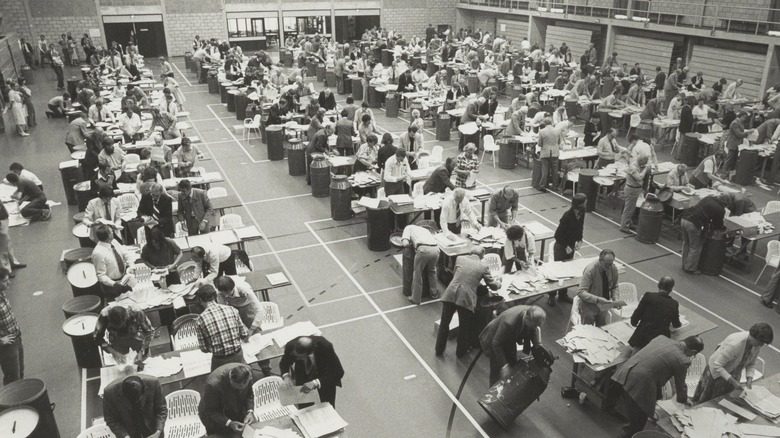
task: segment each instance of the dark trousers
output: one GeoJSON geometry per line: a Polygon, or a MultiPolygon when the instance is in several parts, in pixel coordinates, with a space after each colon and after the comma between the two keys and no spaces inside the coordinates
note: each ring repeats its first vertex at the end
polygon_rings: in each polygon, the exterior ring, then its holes
{"type": "Polygon", "coordinates": [[[537,189],[546,188],[550,178],[552,178],[553,187],[558,187],[559,183],[559,163],[557,157],[545,157],[541,159],[541,168],[539,180],[534,182],[537,189]]]}
{"type": "Polygon", "coordinates": [[[218,272],[218,276],[227,275],[237,275],[235,259],[235,254],[231,253],[231,256],[219,265],[218,272]]]}
{"type": "Polygon", "coordinates": [[[457,342],[456,355],[460,357],[465,354],[472,345],[476,345],[477,335],[474,330],[475,324],[475,317],[474,313],[465,308],[461,307],[449,302],[442,302],[442,312],[439,330],[437,336],[435,351],[436,355],[442,355],[446,348],[447,341],[449,334],[449,327],[453,315],[457,312],[459,320],[458,337],[457,342]]]}
{"type": "Polygon", "coordinates": [[[46,197],[41,197],[31,200],[29,204],[20,210],[21,215],[25,218],[29,219],[32,221],[41,220],[44,210],[49,210],[49,208],[46,204],[46,197]]]}
{"type": "Polygon", "coordinates": [[[23,56],[25,60],[25,63],[32,68],[34,68],[34,62],[32,53],[24,52],[23,51],[23,56]]]}
{"type": "Polygon", "coordinates": [[[461,222],[451,223],[448,222],[447,225],[449,231],[455,234],[460,234],[461,232],[461,222]]]}
{"type": "MultiPolygon", "coordinates": [[[[572,260],[574,257],[574,248],[572,245],[572,253],[567,255],[566,250],[566,245],[556,241],[553,246],[553,257],[554,261],[563,261],[572,260]]],[[[559,297],[563,296],[567,294],[567,288],[558,289],[557,293],[559,297]]],[[[555,292],[551,292],[548,294],[551,298],[555,296],[555,292]]]]}
{"type": "Polygon", "coordinates": [[[53,118],[64,118],[67,116],[64,112],[61,107],[49,104],[48,107],[50,113],[53,118]]]}
{"type": "Polygon", "coordinates": [[[621,395],[620,400],[625,410],[629,422],[623,426],[623,438],[630,438],[645,428],[648,418],[648,416],[626,392],[620,386],[621,395]]]}
{"type": "Polygon", "coordinates": [[[733,149],[729,149],[727,152],[727,157],[723,165],[723,169],[727,176],[730,171],[735,170],[739,152],[736,147],[733,149]]]}
{"type": "Polygon", "coordinates": [[[0,345],[0,369],[2,369],[3,375],[3,384],[7,385],[12,382],[22,379],[24,376],[24,355],[21,335],[19,335],[12,344],[6,345],[0,345]]]}
{"type": "MultiPolygon", "coordinates": [[[[761,298],[765,303],[770,304],[776,300],[780,299],[780,268],[774,272],[766,289],[761,298]]],[[[776,312],[780,313],[780,304],[774,307],[776,312]]]]}
{"type": "Polygon", "coordinates": [[[243,350],[239,349],[236,353],[230,355],[224,356],[219,357],[215,355],[212,356],[211,365],[211,370],[214,371],[219,367],[226,364],[231,363],[238,363],[245,364],[246,362],[243,355],[243,350]]]}
{"type": "Polygon", "coordinates": [[[59,89],[63,89],[64,87],[64,75],[62,66],[56,65],[52,66],[57,78],[57,88],[59,89]]]}

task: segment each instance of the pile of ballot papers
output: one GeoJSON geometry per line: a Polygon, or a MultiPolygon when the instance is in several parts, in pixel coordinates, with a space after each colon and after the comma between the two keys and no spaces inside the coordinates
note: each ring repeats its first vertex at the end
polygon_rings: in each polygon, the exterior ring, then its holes
{"type": "Polygon", "coordinates": [[[575,325],[567,335],[562,338],[559,342],[569,353],[576,354],[592,365],[604,365],[612,363],[620,354],[620,350],[621,344],[619,340],[602,329],[598,327],[590,325],[575,325]]]}
{"type": "Polygon", "coordinates": [[[502,248],[505,240],[506,240],[506,233],[501,227],[483,227],[478,230],[474,228],[469,228],[466,232],[467,236],[475,243],[485,247],[502,248]]]}
{"type": "Polygon", "coordinates": [[[720,438],[732,436],[742,436],[737,426],[737,418],[716,408],[701,407],[700,408],[680,410],[670,417],[671,422],[684,438],[720,438]]]}
{"type": "Polygon", "coordinates": [[[317,438],[332,434],[346,427],[347,423],[342,418],[329,403],[321,403],[295,412],[291,416],[295,424],[299,429],[305,438],[317,438]]]}
{"type": "Polygon", "coordinates": [[[380,181],[380,176],[375,172],[371,172],[363,171],[361,172],[357,172],[350,176],[348,180],[352,186],[365,186],[378,185],[380,181]]]}
{"type": "Polygon", "coordinates": [[[760,386],[754,386],[750,389],[746,389],[740,397],[752,408],[765,417],[774,420],[780,419],[780,398],[771,393],[767,388],[760,386]]]}

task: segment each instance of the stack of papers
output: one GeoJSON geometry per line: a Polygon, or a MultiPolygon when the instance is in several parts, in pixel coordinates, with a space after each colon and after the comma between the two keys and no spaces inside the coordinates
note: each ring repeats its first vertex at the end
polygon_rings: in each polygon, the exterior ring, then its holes
{"type": "Polygon", "coordinates": [[[160,378],[170,376],[176,374],[183,369],[182,359],[178,357],[172,357],[168,359],[160,357],[149,357],[144,363],[144,368],[143,373],[160,378]]]}
{"type": "Polygon", "coordinates": [[[322,403],[299,411],[291,415],[294,422],[298,427],[305,438],[317,438],[334,433],[346,427],[347,423],[342,418],[329,403],[322,403]]]}
{"type": "Polygon", "coordinates": [[[276,272],[278,273],[267,274],[266,277],[270,284],[274,286],[287,283],[290,281],[288,279],[283,272],[276,272]]]}
{"type": "Polygon", "coordinates": [[[433,235],[438,244],[443,247],[453,247],[461,245],[465,245],[467,242],[463,237],[449,233],[440,233],[433,235]]]}
{"type": "Polygon", "coordinates": [[[736,424],[737,418],[718,409],[703,407],[701,408],[683,410],[679,411],[670,417],[672,423],[686,438],[721,438],[727,434],[741,435],[736,424]]]}
{"type": "Polygon", "coordinates": [[[766,425],[761,425],[744,423],[737,426],[741,432],[741,438],[780,437],[780,427],[776,426],[766,425]]]}
{"type": "Polygon", "coordinates": [[[279,429],[275,427],[267,426],[260,429],[255,429],[248,425],[244,430],[242,438],[301,438],[295,431],[288,429],[279,429]]]}
{"type": "Polygon", "coordinates": [[[620,354],[620,350],[621,344],[619,340],[601,328],[589,325],[577,325],[563,338],[558,342],[571,353],[576,353],[592,365],[606,365],[612,363],[620,354]]]}
{"type": "Polygon", "coordinates": [[[181,358],[184,374],[186,378],[190,378],[211,373],[211,363],[212,353],[205,353],[199,350],[190,350],[188,351],[182,351],[179,353],[181,358]]]}
{"type": "Polygon", "coordinates": [[[436,193],[432,193],[414,198],[413,202],[416,209],[426,209],[435,210],[441,208],[441,204],[443,199],[443,195],[436,193]]]}
{"type": "Polygon", "coordinates": [[[388,198],[392,202],[397,205],[401,205],[412,204],[413,200],[409,195],[405,194],[399,194],[395,195],[389,195],[388,198]]]}
{"type": "Polygon", "coordinates": [[[372,198],[364,196],[358,201],[358,205],[362,206],[367,208],[376,209],[378,208],[380,204],[380,200],[377,198],[372,198]]]}
{"type": "Polygon", "coordinates": [[[251,363],[257,361],[256,356],[264,349],[272,345],[273,345],[273,338],[269,335],[264,335],[258,332],[257,334],[250,336],[246,342],[242,344],[242,348],[245,359],[248,359],[246,363],[251,363]]]}
{"type": "Polygon", "coordinates": [[[354,186],[367,186],[377,184],[380,182],[380,176],[375,172],[360,171],[355,173],[348,178],[351,185],[354,186]]]}
{"type": "Polygon", "coordinates": [[[767,388],[760,386],[754,386],[750,389],[746,389],[742,395],[743,400],[751,407],[764,416],[773,420],[780,418],[780,398],[771,393],[767,388]]]}
{"type": "Polygon", "coordinates": [[[300,336],[320,335],[321,333],[319,329],[310,321],[306,321],[300,322],[279,329],[272,332],[269,336],[275,341],[277,345],[283,348],[288,342],[300,336]]]}

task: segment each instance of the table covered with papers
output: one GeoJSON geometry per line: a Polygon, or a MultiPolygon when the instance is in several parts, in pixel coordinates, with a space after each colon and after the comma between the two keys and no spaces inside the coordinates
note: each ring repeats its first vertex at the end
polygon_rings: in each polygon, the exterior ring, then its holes
{"type": "Polygon", "coordinates": [[[319,403],[312,406],[292,412],[289,416],[285,416],[271,420],[253,423],[246,428],[242,438],[316,438],[323,437],[342,438],[346,437],[344,430],[348,424],[329,403],[319,403]]]}

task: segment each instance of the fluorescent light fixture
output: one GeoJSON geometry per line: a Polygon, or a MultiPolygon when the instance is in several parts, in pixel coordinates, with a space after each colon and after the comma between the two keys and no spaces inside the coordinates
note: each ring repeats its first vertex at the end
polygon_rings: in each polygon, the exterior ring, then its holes
{"type": "Polygon", "coordinates": [[[542,12],[546,12],[549,10],[545,7],[541,7],[541,6],[537,8],[537,11],[542,12]]]}
{"type": "Polygon", "coordinates": [[[551,7],[550,12],[555,13],[562,13],[565,11],[561,8],[552,8],[551,7]]]}
{"type": "Polygon", "coordinates": [[[639,17],[633,16],[632,19],[633,21],[642,22],[649,22],[649,19],[644,17],[639,17]]]}
{"type": "Polygon", "coordinates": [[[780,31],[768,31],[768,35],[771,36],[780,36],[780,31]]]}
{"type": "Polygon", "coordinates": [[[629,18],[625,15],[621,14],[617,14],[613,17],[616,19],[625,20],[629,18]]]}

